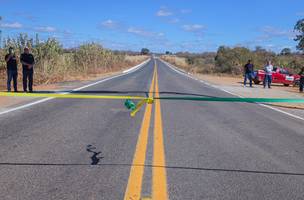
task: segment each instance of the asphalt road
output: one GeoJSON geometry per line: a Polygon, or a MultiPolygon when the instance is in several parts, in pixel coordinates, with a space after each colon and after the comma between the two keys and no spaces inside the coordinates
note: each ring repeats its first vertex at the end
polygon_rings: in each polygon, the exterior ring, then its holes
{"type": "MultiPolygon", "coordinates": [[[[267,108],[251,103],[203,102],[161,100],[145,107],[132,119],[122,100],[54,99],[34,106],[0,116],[0,199],[42,200],[47,199],[104,199],[108,200],[131,199],[195,199],[275,199],[304,199],[304,122],[267,108]]],[[[222,97],[232,96],[176,72],[161,61],[156,60],[156,71],[153,58],[149,63],[136,71],[85,89],[82,92],[93,94],[136,95],[152,95],[169,96],[184,95],[222,97]]]]}

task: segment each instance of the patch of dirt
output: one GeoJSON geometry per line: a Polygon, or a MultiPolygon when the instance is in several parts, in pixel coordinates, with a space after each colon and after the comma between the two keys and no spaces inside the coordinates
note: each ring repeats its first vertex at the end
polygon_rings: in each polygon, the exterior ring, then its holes
{"type": "MultiPolygon", "coordinates": [[[[116,75],[114,74],[118,74],[121,72],[112,72],[110,73],[94,74],[86,77],[82,76],[72,76],[68,78],[63,82],[61,82],[50,84],[34,85],[34,91],[52,91],[67,90],[71,90],[77,87],[84,85],[89,82],[92,81],[98,80],[104,77],[111,76],[116,75]]],[[[31,101],[35,99],[36,98],[28,97],[0,97],[0,111],[9,108],[17,106],[31,101]]],[[[0,79],[1,83],[0,85],[1,91],[6,91],[6,79],[1,78],[3,79],[0,79]]],[[[18,89],[19,91],[23,91],[21,82],[19,79],[18,84],[18,89]]]]}
{"type": "MultiPolygon", "coordinates": [[[[243,86],[243,77],[239,76],[238,77],[222,76],[211,75],[201,74],[197,74],[193,75],[200,79],[221,87],[226,90],[244,97],[253,98],[304,98],[304,94],[299,92],[298,87],[294,87],[292,86],[286,87],[280,84],[273,84],[271,89],[264,89],[262,85],[253,85],[253,88],[243,86]]],[[[273,103],[270,105],[278,107],[293,109],[299,109],[304,110],[304,104],[300,103],[292,104],[294,103],[273,103]]]]}

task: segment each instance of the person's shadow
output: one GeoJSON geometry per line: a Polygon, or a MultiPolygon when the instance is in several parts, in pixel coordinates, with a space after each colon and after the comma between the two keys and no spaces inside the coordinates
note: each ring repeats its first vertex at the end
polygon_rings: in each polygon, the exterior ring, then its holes
{"type": "Polygon", "coordinates": [[[91,155],[91,161],[92,159],[91,165],[97,165],[99,163],[100,159],[104,158],[105,157],[99,156],[97,156],[103,152],[97,152],[95,151],[96,149],[97,148],[91,145],[87,145],[87,146],[86,150],[91,153],[93,153],[92,157],[91,155]]]}

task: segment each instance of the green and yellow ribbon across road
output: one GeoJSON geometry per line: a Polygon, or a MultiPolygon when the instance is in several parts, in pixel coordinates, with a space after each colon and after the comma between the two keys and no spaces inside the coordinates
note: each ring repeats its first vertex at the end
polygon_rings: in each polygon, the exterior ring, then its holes
{"type": "Polygon", "coordinates": [[[149,98],[141,96],[124,96],[104,95],[89,95],[83,94],[63,93],[18,93],[4,92],[0,92],[0,96],[5,97],[23,97],[42,98],[54,98],[73,99],[103,99],[122,100],[128,99],[137,100],[149,100],[149,98]]]}
{"type": "Polygon", "coordinates": [[[173,100],[200,101],[219,102],[236,102],[255,103],[304,103],[304,97],[303,99],[297,98],[246,98],[222,97],[195,97],[187,96],[177,97],[179,96],[171,97],[166,97],[162,96],[164,97],[154,98],[154,100],[160,99],[158,100],[173,100]]]}
{"type": "Polygon", "coordinates": [[[166,167],[153,167],[154,166],[166,166],[165,155],[162,120],[160,100],[177,101],[190,101],[213,102],[232,102],[255,103],[304,103],[304,98],[245,98],[223,97],[205,97],[204,95],[198,96],[160,96],[158,81],[157,65],[155,61],[154,71],[149,91],[149,96],[118,96],[110,95],[88,94],[81,94],[81,92],[73,93],[23,93],[0,92],[0,97],[21,97],[44,98],[75,99],[98,99],[121,100],[125,100],[125,106],[131,110],[131,115],[133,118],[143,105],[146,105],[145,111],[134,154],[127,186],[124,197],[125,200],[129,200],[134,199],[139,200],[144,199],[165,200],[169,199],[167,188],[167,182],[166,167]],[[144,177],[146,157],[146,154],[148,146],[149,132],[150,127],[153,127],[153,159],[152,172],[151,195],[147,197],[142,197],[142,188],[144,177]],[[155,107],[154,112],[154,125],[151,125],[151,117],[153,113],[153,103],[155,107]],[[132,100],[137,100],[138,102],[136,106],[132,100]]]}
{"type": "Polygon", "coordinates": [[[18,93],[4,92],[0,92],[0,97],[22,97],[43,98],[47,98],[70,99],[99,99],[122,100],[140,100],[135,109],[130,113],[133,118],[135,115],[145,103],[151,104],[155,102],[155,100],[163,100],[186,101],[192,101],[215,102],[234,102],[255,103],[304,103],[304,98],[249,98],[227,97],[205,97],[183,96],[161,96],[163,97],[157,96],[153,97],[151,96],[147,97],[141,96],[127,96],[103,95],[93,94],[89,95],[85,94],[61,93],[18,93]]]}

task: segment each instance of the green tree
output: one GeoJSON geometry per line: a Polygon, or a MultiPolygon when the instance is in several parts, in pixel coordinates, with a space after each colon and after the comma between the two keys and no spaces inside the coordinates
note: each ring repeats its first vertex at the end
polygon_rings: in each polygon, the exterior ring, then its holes
{"type": "Polygon", "coordinates": [[[148,55],[150,52],[151,51],[147,48],[142,48],[141,50],[141,54],[144,55],[148,55]]]}
{"type": "Polygon", "coordinates": [[[304,51],[304,19],[302,19],[298,21],[295,26],[294,29],[298,34],[297,34],[295,39],[294,40],[298,42],[297,49],[303,51],[304,51]]]}
{"type": "Polygon", "coordinates": [[[242,73],[242,69],[244,64],[249,60],[247,59],[252,59],[252,52],[248,49],[244,47],[239,47],[231,48],[223,46],[220,46],[218,50],[215,59],[215,68],[216,72],[225,73],[229,73],[238,74],[242,73]]]}
{"type": "Polygon", "coordinates": [[[291,55],[291,53],[292,53],[290,48],[286,48],[282,49],[282,50],[280,54],[283,55],[291,55]]]}

